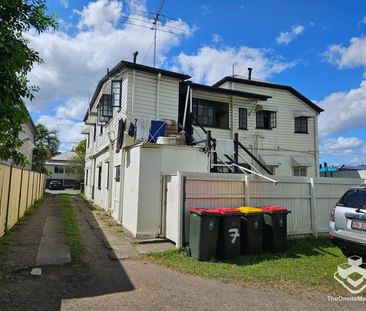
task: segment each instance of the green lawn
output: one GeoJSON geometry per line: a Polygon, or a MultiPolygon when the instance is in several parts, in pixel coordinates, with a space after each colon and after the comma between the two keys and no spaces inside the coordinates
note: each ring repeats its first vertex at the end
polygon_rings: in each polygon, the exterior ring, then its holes
{"type": "Polygon", "coordinates": [[[315,239],[311,238],[307,239],[290,240],[287,253],[275,254],[267,253],[257,256],[241,256],[231,260],[223,261],[218,261],[200,262],[186,255],[185,251],[174,250],[170,250],[163,252],[150,254],[146,257],[154,262],[184,273],[192,274],[221,280],[225,282],[232,282],[243,286],[248,285],[257,286],[266,285],[285,289],[297,292],[305,289],[312,290],[317,290],[331,294],[347,294],[340,284],[335,281],[333,275],[337,270],[337,266],[347,261],[338,248],[332,246],[326,238],[315,239]]]}

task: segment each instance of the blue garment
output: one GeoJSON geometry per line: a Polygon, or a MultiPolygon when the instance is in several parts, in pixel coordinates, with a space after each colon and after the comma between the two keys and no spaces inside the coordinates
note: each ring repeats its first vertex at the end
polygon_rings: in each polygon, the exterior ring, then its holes
{"type": "Polygon", "coordinates": [[[156,143],[158,137],[163,136],[165,136],[166,122],[167,121],[157,120],[152,120],[151,122],[150,133],[148,142],[156,143]]]}

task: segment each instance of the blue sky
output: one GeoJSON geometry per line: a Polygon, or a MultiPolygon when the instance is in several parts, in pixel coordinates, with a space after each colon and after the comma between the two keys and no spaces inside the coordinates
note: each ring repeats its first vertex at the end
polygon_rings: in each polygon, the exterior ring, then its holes
{"type": "MultiPolygon", "coordinates": [[[[235,1],[187,1],[165,0],[158,35],[157,62],[158,66],[192,75],[194,81],[209,84],[231,73],[233,62],[235,66],[235,73],[246,75],[246,67],[253,67],[253,78],[292,86],[326,110],[319,119],[321,162],[326,161],[330,164],[357,164],[366,163],[366,8],[365,0],[321,0],[275,1],[265,0],[235,1]]],[[[82,119],[97,82],[106,71],[122,59],[131,60],[133,51],[139,50],[138,62],[152,66],[152,48],[153,32],[150,28],[152,15],[160,6],[160,0],[142,1],[113,1],[109,0],[87,1],[53,0],[48,2],[49,12],[56,12],[60,25],[59,30],[41,34],[29,33],[28,37],[32,46],[39,51],[46,63],[35,67],[29,77],[32,82],[42,87],[34,102],[27,104],[33,119],[59,131],[60,138],[63,143],[62,150],[68,149],[83,137],[79,134],[83,127],[82,119]]]]}

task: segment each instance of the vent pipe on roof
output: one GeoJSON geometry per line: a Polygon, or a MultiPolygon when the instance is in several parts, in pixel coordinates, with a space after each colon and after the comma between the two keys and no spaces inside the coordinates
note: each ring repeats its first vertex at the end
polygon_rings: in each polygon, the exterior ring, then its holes
{"type": "Polygon", "coordinates": [[[251,77],[253,68],[249,67],[248,68],[248,80],[251,80],[251,77]]]}
{"type": "Polygon", "coordinates": [[[133,54],[133,63],[136,63],[138,52],[139,51],[135,51],[133,54]]]}

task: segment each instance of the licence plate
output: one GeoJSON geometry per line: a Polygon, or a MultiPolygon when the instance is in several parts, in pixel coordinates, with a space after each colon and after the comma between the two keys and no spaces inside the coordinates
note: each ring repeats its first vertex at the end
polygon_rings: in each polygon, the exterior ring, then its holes
{"type": "Polygon", "coordinates": [[[366,222],[357,220],[352,220],[351,224],[351,228],[355,230],[359,230],[366,231],[366,222]]]}

